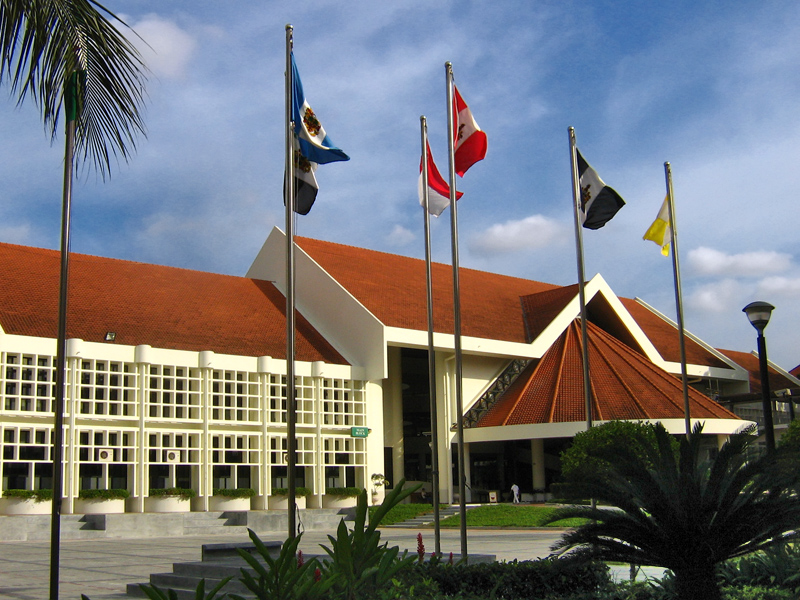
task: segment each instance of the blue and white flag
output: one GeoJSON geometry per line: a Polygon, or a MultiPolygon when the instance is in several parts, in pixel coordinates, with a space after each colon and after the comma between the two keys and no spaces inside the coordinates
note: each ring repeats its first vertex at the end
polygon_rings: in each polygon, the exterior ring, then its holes
{"type": "Polygon", "coordinates": [[[576,148],[579,174],[579,183],[581,191],[580,214],[583,227],[589,229],[598,229],[604,226],[619,210],[625,203],[616,191],[604,183],[597,173],[583,158],[576,148]]]}
{"type": "Polygon", "coordinates": [[[302,85],[292,52],[291,58],[293,74],[292,113],[295,134],[298,138],[300,151],[304,157],[313,163],[322,164],[338,161],[349,161],[349,156],[333,144],[305,98],[302,85]]]}

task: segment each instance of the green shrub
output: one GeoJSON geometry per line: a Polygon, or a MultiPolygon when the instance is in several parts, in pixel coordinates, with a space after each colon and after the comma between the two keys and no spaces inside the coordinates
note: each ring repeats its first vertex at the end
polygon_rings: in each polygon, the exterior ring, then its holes
{"type": "Polygon", "coordinates": [[[213,495],[215,496],[235,499],[246,498],[250,498],[256,495],[255,489],[249,488],[235,488],[231,489],[223,488],[213,488],[213,495]]]}
{"type": "Polygon", "coordinates": [[[752,586],[767,586],[773,588],[782,588],[796,592],[800,591],[800,547],[794,544],[784,544],[753,553],[743,557],[724,562],[717,568],[717,577],[721,586],[737,587],[752,586]]]}
{"type": "Polygon", "coordinates": [[[722,592],[723,600],[796,600],[797,596],[790,590],[770,587],[756,586],[747,586],[740,587],[736,586],[730,587],[723,587],[722,592]]]}
{"type": "Polygon", "coordinates": [[[149,491],[149,497],[179,497],[182,499],[190,499],[196,497],[196,491],[188,488],[176,488],[151,488],[149,491]]]}
{"type": "Polygon", "coordinates": [[[13,489],[3,491],[3,498],[14,498],[34,500],[36,502],[52,501],[53,497],[53,491],[49,489],[29,490],[13,489]]]}
{"type": "Polygon", "coordinates": [[[329,496],[335,496],[344,498],[353,497],[358,497],[362,490],[361,488],[353,487],[331,487],[327,488],[325,494],[329,496]]]}
{"type": "Polygon", "coordinates": [[[543,600],[550,597],[595,593],[610,589],[612,582],[607,564],[592,559],[584,553],[576,553],[562,558],[552,557],[536,561],[480,563],[467,565],[459,564],[452,567],[434,562],[419,564],[414,567],[421,579],[429,578],[437,585],[442,595],[454,596],[460,594],[499,598],[523,598],[533,600],[543,600]]]}
{"type": "Polygon", "coordinates": [[[130,495],[129,491],[125,489],[87,489],[80,491],[78,497],[85,500],[101,500],[124,499],[128,498],[130,495]]]}
{"type": "MultiPolygon", "coordinates": [[[[312,495],[312,489],[305,487],[296,487],[295,492],[296,497],[308,497],[312,495]]],[[[273,488],[271,495],[276,496],[284,496],[288,495],[288,488],[273,488]]]]}

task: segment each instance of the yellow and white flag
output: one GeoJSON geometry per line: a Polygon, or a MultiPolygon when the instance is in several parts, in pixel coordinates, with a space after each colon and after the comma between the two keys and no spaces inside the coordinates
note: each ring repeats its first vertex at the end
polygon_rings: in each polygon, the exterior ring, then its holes
{"type": "Polygon", "coordinates": [[[661,253],[665,256],[669,256],[669,249],[671,238],[671,227],[668,200],[666,197],[656,219],[650,226],[644,235],[642,239],[652,241],[661,246],[661,253]]]}

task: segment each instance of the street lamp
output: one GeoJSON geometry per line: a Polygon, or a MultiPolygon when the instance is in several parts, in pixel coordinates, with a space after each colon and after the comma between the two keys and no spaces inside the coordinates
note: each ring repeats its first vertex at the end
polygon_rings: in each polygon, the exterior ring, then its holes
{"type": "Polygon", "coordinates": [[[764,416],[764,423],[765,439],[768,453],[774,452],[775,448],[774,430],[768,374],[767,352],[765,339],[763,332],[769,321],[772,311],[775,307],[763,301],[756,301],[745,306],[743,310],[751,323],[758,333],[757,339],[760,368],[760,375],[762,391],[762,404],[764,416]]]}

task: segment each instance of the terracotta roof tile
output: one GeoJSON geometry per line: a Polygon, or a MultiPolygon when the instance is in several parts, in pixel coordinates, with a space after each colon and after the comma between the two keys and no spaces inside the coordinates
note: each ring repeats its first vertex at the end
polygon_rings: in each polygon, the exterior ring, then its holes
{"type": "MultiPolygon", "coordinates": [[[[620,300],[648,337],[665,360],[672,362],[680,363],[680,342],[677,328],[635,300],[621,297],[620,300]]],[[[730,369],[728,365],[699,344],[687,336],[685,342],[686,355],[688,364],[706,365],[712,367],[730,369]]]]}
{"type": "Polygon", "coordinates": [[[521,302],[529,343],[533,341],[579,293],[578,284],[553,289],[521,297],[521,302]]]}
{"type": "MultiPolygon", "coordinates": [[[[637,352],[590,322],[588,328],[590,372],[594,405],[595,420],[632,419],[662,419],[683,417],[683,395],[680,380],[652,364],[637,352]]],[[[585,420],[582,366],[581,338],[579,321],[575,320],[539,361],[532,361],[519,377],[477,423],[478,427],[525,424],[572,422],[585,420]]],[[[739,418],[698,391],[690,388],[689,393],[691,418],[739,418]]]]}
{"type": "MultiPolygon", "coordinates": [[[[232,355],[285,357],[285,299],[271,282],[77,254],[71,255],[67,337],[103,343],[106,332],[116,332],[116,343],[128,345],[148,344],[154,347],[196,351],[208,350],[232,355]]],[[[0,306],[0,324],[8,334],[56,338],[57,332],[60,255],[55,251],[0,243],[0,286],[4,299],[0,306]]],[[[334,364],[347,364],[344,358],[302,317],[298,315],[296,349],[297,359],[307,361],[321,360],[334,364]]]]}
{"type": "MultiPolygon", "coordinates": [[[[387,326],[427,331],[427,318],[425,261],[417,259],[307,238],[296,238],[297,244],[383,323],[387,326]]],[[[556,285],[462,268],[460,272],[462,335],[524,343],[527,339],[520,301],[521,297],[543,291],[557,289],[556,285]]],[[[434,308],[434,328],[436,332],[453,333],[452,271],[449,265],[434,263],[432,269],[434,308]]]]}
{"type": "MultiPolygon", "coordinates": [[[[760,366],[759,357],[752,353],[735,351],[722,349],[717,350],[738,364],[749,372],[750,388],[750,392],[760,394],[762,390],[760,374],[760,366]]],[[[785,377],[769,365],[768,369],[769,383],[771,392],[782,389],[791,388],[795,388],[796,384],[785,377]]]]}

